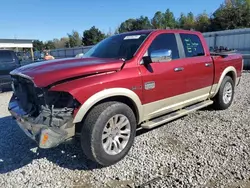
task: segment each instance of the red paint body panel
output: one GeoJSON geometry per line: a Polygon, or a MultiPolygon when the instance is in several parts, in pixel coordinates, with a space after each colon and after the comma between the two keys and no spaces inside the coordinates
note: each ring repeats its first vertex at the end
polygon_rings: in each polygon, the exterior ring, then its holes
{"type": "MultiPolygon", "coordinates": [[[[214,64],[212,58],[211,58],[209,49],[207,44],[202,34],[198,32],[188,32],[188,33],[197,35],[199,38],[202,44],[204,50],[205,56],[186,58],[184,58],[183,61],[186,62],[185,73],[186,71],[186,92],[191,92],[191,91],[207,87],[213,85],[214,77],[214,64]],[[207,63],[211,64],[211,66],[206,68],[205,64],[207,63]]],[[[186,33],[185,31],[181,31],[177,33],[186,33]]]]}
{"type": "Polygon", "coordinates": [[[214,61],[215,70],[214,79],[214,84],[216,84],[218,83],[222,73],[227,67],[232,66],[236,69],[237,73],[237,77],[241,77],[242,71],[242,56],[237,54],[233,54],[235,55],[230,55],[228,56],[229,57],[223,58],[219,56],[212,56],[212,57],[214,61]]]}
{"type": "Polygon", "coordinates": [[[37,87],[45,87],[56,82],[67,79],[80,76],[91,74],[98,72],[105,72],[120,69],[123,63],[123,60],[106,59],[94,58],[73,58],[71,59],[62,59],[46,61],[30,64],[26,66],[21,67],[11,72],[11,74],[20,73],[28,76],[32,78],[35,83],[37,87]]]}
{"type": "Polygon", "coordinates": [[[153,102],[167,98],[182,94],[186,92],[186,88],[185,81],[186,74],[185,71],[179,72],[174,72],[174,68],[179,67],[185,67],[184,61],[180,60],[173,60],[175,61],[168,62],[154,63],[150,64],[148,68],[145,66],[140,66],[141,74],[142,74],[143,86],[144,88],[144,84],[151,81],[155,82],[155,88],[150,90],[143,90],[143,104],[153,102]]]}
{"type": "Polygon", "coordinates": [[[133,68],[125,67],[121,71],[115,72],[111,72],[107,74],[93,75],[95,76],[86,77],[74,80],[57,85],[51,88],[52,91],[65,91],[71,93],[80,103],[84,103],[87,99],[96,93],[102,90],[110,88],[126,88],[132,90],[132,86],[138,88],[134,91],[142,101],[142,83],[141,76],[139,72],[138,68],[132,67],[133,68]]]}
{"type": "MultiPolygon", "coordinates": [[[[31,77],[38,87],[45,87],[59,81],[79,76],[83,77],[58,84],[49,89],[55,91],[66,91],[70,93],[82,104],[90,97],[96,93],[105,89],[112,88],[126,88],[134,91],[139,97],[142,103],[145,104],[181,94],[205,87],[211,86],[219,81],[221,75],[224,69],[229,66],[234,66],[237,71],[237,75],[241,76],[242,57],[239,55],[231,55],[225,58],[219,57],[211,57],[209,51],[208,47],[201,33],[192,31],[174,30],[154,30],[148,37],[131,60],[127,61],[122,69],[123,61],[119,60],[109,59],[89,58],[71,59],[55,60],[32,64],[12,71],[13,74],[23,74],[31,77]],[[150,64],[152,72],[144,66],[139,64],[143,56],[154,38],[158,35],[163,33],[186,33],[198,35],[204,47],[205,52],[205,56],[201,57],[188,58],[184,58],[165,63],[154,63],[150,64]],[[155,81],[156,85],[155,89],[149,90],[144,90],[144,82],[155,81]],[[174,72],[175,67],[184,67],[184,71],[180,72],[174,72]],[[213,64],[208,69],[204,64],[209,62],[213,64]]],[[[132,33],[143,33],[142,31],[132,33]]]]}
{"type": "Polygon", "coordinates": [[[212,58],[209,56],[205,56],[203,57],[199,57],[187,58],[183,59],[186,63],[186,69],[185,67],[186,77],[186,82],[187,92],[192,92],[190,91],[201,89],[213,85],[214,75],[214,64],[212,58]],[[204,65],[207,63],[211,64],[211,66],[207,67],[204,65]]]}

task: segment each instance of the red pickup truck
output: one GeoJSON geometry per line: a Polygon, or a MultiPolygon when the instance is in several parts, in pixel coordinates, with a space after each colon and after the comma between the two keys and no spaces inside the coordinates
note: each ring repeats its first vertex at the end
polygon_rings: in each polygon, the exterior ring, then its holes
{"type": "Polygon", "coordinates": [[[81,146],[87,157],[101,165],[106,166],[116,163],[125,157],[133,144],[137,129],[151,129],[210,105],[219,110],[227,109],[233,102],[235,87],[239,84],[242,72],[243,64],[242,56],[237,54],[211,54],[201,33],[192,31],[178,30],[144,30],[115,35],[105,39],[93,47],[81,58],[62,59],[36,63],[21,67],[11,72],[12,80],[13,96],[9,103],[9,111],[26,134],[37,142],[40,148],[49,148],[54,147],[80,134],[81,146]]]}

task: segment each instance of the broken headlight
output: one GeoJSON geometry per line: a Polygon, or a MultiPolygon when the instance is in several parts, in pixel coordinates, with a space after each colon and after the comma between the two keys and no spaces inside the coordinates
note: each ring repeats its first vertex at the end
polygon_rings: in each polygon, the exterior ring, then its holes
{"type": "Polygon", "coordinates": [[[45,97],[45,101],[46,105],[51,106],[49,107],[54,106],[54,108],[78,108],[80,104],[77,100],[73,98],[73,97],[70,93],[66,92],[50,91],[48,91],[45,97]]]}

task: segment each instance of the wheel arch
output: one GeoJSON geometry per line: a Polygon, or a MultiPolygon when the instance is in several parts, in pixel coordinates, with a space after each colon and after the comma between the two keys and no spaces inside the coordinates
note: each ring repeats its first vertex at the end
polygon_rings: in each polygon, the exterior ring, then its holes
{"type": "Polygon", "coordinates": [[[125,88],[112,88],[110,89],[106,89],[99,92],[95,94],[86,100],[82,105],[78,111],[74,118],[73,123],[80,123],[90,110],[96,105],[103,102],[111,101],[115,101],[122,102],[126,104],[132,109],[135,114],[137,121],[138,125],[141,121],[142,115],[143,114],[141,101],[137,94],[130,90],[125,88]]]}
{"type": "Polygon", "coordinates": [[[221,86],[223,79],[227,76],[231,77],[234,82],[235,86],[237,83],[237,72],[235,68],[236,67],[230,66],[228,67],[223,71],[221,75],[218,83],[216,88],[215,89],[214,93],[212,97],[215,97],[217,94],[221,86]]]}

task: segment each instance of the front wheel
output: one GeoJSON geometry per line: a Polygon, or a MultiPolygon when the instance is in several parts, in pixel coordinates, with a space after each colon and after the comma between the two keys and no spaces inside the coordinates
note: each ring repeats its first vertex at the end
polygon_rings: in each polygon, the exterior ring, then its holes
{"type": "Polygon", "coordinates": [[[131,108],[124,103],[116,102],[106,102],[98,105],[93,108],[89,113],[84,121],[81,133],[81,142],[82,148],[86,156],[93,161],[103,166],[107,166],[112,165],[123,159],[126,156],[133,144],[136,133],[136,119],[134,114],[131,108]]]}
{"type": "Polygon", "coordinates": [[[223,79],[223,80],[221,84],[220,88],[217,94],[214,99],[214,108],[218,110],[224,110],[231,106],[234,96],[234,89],[235,85],[234,82],[231,77],[227,76],[223,79]]]}

